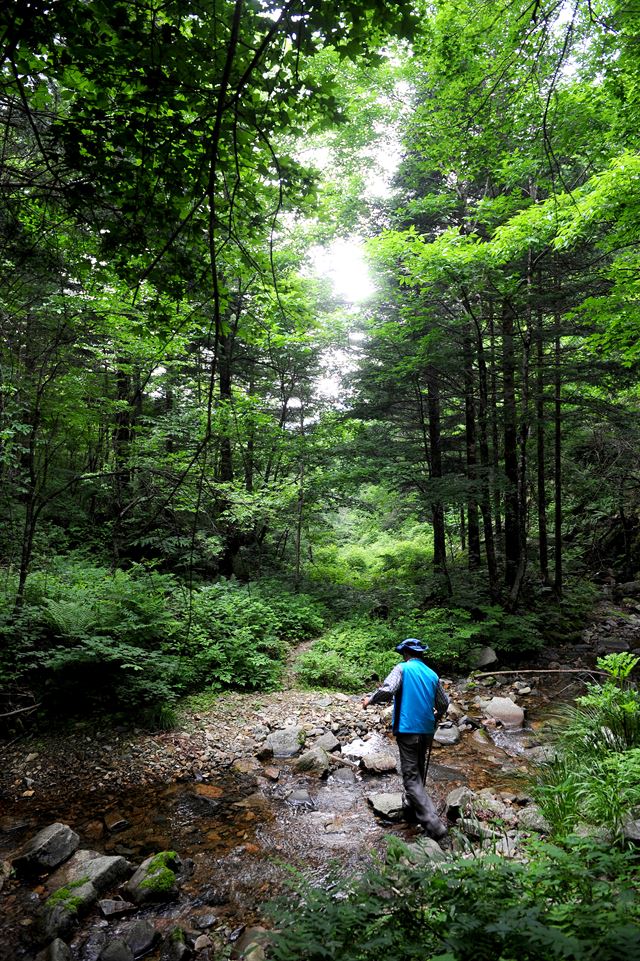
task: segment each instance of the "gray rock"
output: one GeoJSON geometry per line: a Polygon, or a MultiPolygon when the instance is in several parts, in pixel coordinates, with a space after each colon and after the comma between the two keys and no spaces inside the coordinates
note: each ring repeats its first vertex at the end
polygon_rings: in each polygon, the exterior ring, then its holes
{"type": "Polygon", "coordinates": [[[180,860],[175,852],[165,851],[149,857],[141,864],[132,877],[123,888],[125,896],[137,904],[142,904],[154,901],[164,901],[174,899],[178,892],[178,881],[177,872],[180,866],[180,860]]]}
{"type": "Polygon", "coordinates": [[[132,868],[130,863],[122,856],[105,856],[95,858],[88,862],[84,870],[97,891],[101,893],[130,876],[132,868]]]}
{"type": "Polygon", "coordinates": [[[429,862],[435,862],[447,860],[447,856],[438,843],[434,839],[427,837],[423,837],[413,844],[407,846],[408,853],[407,860],[412,864],[420,865],[429,862]]]}
{"type": "Polygon", "coordinates": [[[493,697],[486,706],[486,710],[489,715],[502,724],[505,729],[510,730],[516,730],[522,728],[524,721],[524,711],[511,698],[505,697],[493,697]]]}
{"type": "Polygon", "coordinates": [[[640,818],[628,818],[623,825],[623,834],[625,839],[636,843],[640,842],[640,818]]]}
{"type": "Polygon", "coordinates": [[[475,669],[479,669],[497,663],[498,659],[497,655],[494,649],[488,646],[485,646],[472,649],[469,654],[471,666],[475,669]]]}
{"type": "Polygon", "coordinates": [[[292,757],[299,753],[304,742],[305,738],[305,733],[302,727],[298,725],[290,725],[288,727],[271,732],[264,741],[264,745],[260,757],[264,753],[271,756],[278,757],[292,757]]]}
{"type": "Polygon", "coordinates": [[[345,767],[338,767],[333,771],[332,776],[335,780],[345,783],[352,784],[356,781],[356,775],[352,769],[345,767]]]}
{"type": "Polygon", "coordinates": [[[50,871],[68,859],[78,847],[80,840],[78,835],[67,825],[57,822],[50,825],[39,832],[24,846],[12,861],[13,867],[18,875],[31,876],[50,871]]]}
{"type": "Polygon", "coordinates": [[[150,921],[141,919],[130,922],[122,930],[122,937],[133,953],[136,958],[148,953],[161,937],[159,933],[150,921]]]}
{"type": "Polygon", "coordinates": [[[59,938],[55,938],[51,943],[48,950],[48,961],[72,961],[72,955],[69,947],[66,942],[59,938]]]}
{"type": "Polygon", "coordinates": [[[85,879],[80,879],[56,890],[44,904],[38,916],[38,929],[45,942],[58,937],[64,938],[72,932],[77,925],[79,916],[87,912],[90,907],[97,901],[98,895],[96,889],[90,881],[85,879]]]}
{"type": "Polygon", "coordinates": [[[447,795],[446,802],[446,812],[448,817],[453,820],[457,820],[463,813],[471,809],[476,796],[472,790],[463,786],[453,790],[447,795]]]}
{"type": "Polygon", "coordinates": [[[121,899],[104,899],[99,901],[99,908],[104,918],[112,917],[127,913],[136,909],[136,905],[130,902],[125,901],[121,899]]]}
{"type": "Polygon", "coordinates": [[[322,777],[328,773],[330,763],[328,753],[322,748],[316,746],[307,751],[294,761],[292,766],[297,773],[304,773],[318,777],[322,777]]]}
{"type": "Polygon", "coordinates": [[[543,834],[547,834],[551,833],[551,826],[542,814],[537,804],[530,804],[522,809],[518,814],[518,827],[522,830],[532,831],[543,834]]]}
{"type": "Polygon", "coordinates": [[[308,790],[304,789],[297,789],[290,793],[287,799],[291,804],[312,806],[313,802],[308,790]]]}
{"type": "Polygon", "coordinates": [[[212,946],[212,942],[208,935],[202,934],[197,937],[194,943],[194,951],[198,953],[212,946]]]}
{"type": "Polygon", "coordinates": [[[456,725],[451,722],[443,722],[436,730],[434,736],[434,741],[440,744],[447,745],[452,745],[458,743],[461,738],[460,730],[456,725]]]}
{"type": "Polygon", "coordinates": [[[120,938],[110,942],[104,947],[99,956],[99,961],[134,961],[134,954],[130,947],[120,938]]]}
{"type": "Polygon", "coordinates": [[[168,935],[163,945],[160,957],[162,961],[184,961],[192,955],[191,950],[186,942],[185,933],[180,927],[175,927],[168,935]]]}
{"type": "Polygon", "coordinates": [[[386,752],[377,752],[367,753],[361,758],[360,764],[368,771],[374,773],[384,773],[394,771],[398,768],[395,756],[386,752]]]}
{"type": "Polygon", "coordinates": [[[332,752],[336,750],[340,747],[340,743],[333,733],[327,732],[319,737],[315,743],[315,747],[319,747],[328,752],[332,752]]]}
{"type": "Polygon", "coordinates": [[[380,793],[366,796],[368,803],[373,807],[374,813],[390,820],[401,820],[403,813],[402,793],[380,793]]]}

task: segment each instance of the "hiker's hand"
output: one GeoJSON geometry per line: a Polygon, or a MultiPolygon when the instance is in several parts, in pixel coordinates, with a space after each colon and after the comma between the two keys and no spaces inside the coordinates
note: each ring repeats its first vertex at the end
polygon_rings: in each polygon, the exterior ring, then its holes
{"type": "Polygon", "coordinates": [[[362,700],[362,707],[366,709],[368,706],[370,702],[370,698],[369,696],[365,696],[362,700]]]}

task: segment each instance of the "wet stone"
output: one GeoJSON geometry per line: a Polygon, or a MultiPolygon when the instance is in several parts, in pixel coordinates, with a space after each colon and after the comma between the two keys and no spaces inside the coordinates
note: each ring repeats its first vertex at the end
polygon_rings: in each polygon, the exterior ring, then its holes
{"type": "Polygon", "coordinates": [[[262,757],[263,752],[266,756],[283,757],[292,757],[298,754],[304,742],[304,733],[303,728],[294,724],[285,728],[270,733],[265,740],[263,748],[259,756],[262,757]]]}
{"type": "Polygon", "coordinates": [[[179,927],[175,927],[168,935],[163,945],[160,957],[161,961],[184,961],[192,955],[192,952],[186,941],[185,932],[179,927]]]}
{"type": "Polygon", "coordinates": [[[104,822],[107,829],[110,833],[117,833],[126,830],[130,825],[129,821],[119,812],[114,811],[104,814],[104,822]]]}
{"type": "Polygon", "coordinates": [[[152,901],[160,901],[171,900],[177,895],[178,885],[177,871],[180,865],[180,860],[175,852],[165,851],[147,858],[136,871],[131,879],[124,887],[124,894],[137,904],[142,904],[152,901]]]}
{"type": "Polygon", "coordinates": [[[72,961],[72,956],[70,947],[61,938],[56,938],[50,945],[48,950],[47,961],[72,961]]]}
{"type": "Polygon", "coordinates": [[[99,907],[103,917],[107,918],[116,916],[127,913],[136,909],[136,905],[130,902],[125,901],[121,899],[104,899],[99,902],[99,907]]]}
{"type": "Polygon", "coordinates": [[[99,961],[134,961],[134,955],[131,949],[123,939],[117,939],[108,943],[99,955],[99,961]]]}
{"type": "Polygon", "coordinates": [[[456,744],[460,741],[461,735],[457,726],[451,722],[443,722],[436,730],[434,736],[434,742],[445,745],[452,745],[456,744]]]}
{"type": "Polygon", "coordinates": [[[332,752],[336,750],[340,747],[340,742],[333,733],[327,732],[320,736],[315,743],[315,747],[318,747],[328,752],[332,752]]]}
{"type": "Polygon", "coordinates": [[[316,746],[303,754],[293,762],[293,769],[299,773],[304,773],[311,776],[320,777],[326,775],[329,769],[329,758],[327,752],[320,747],[316,746]]]}
{"type": "Polygon", "coordinates": [[[57,822],[43,829],[24,846],[12,863],[17,874],[31,876],[51,870],[66,861],[78,847],[80,840],[79,836],[67,825],[57,822]]]}
{"type": "Polygon", "coordinates": [[[364,755],[361,760],[361,766],[371,773],[384,773],[396,770],[397,764],[395,756],[385,752],[372,752],[364,755]]]}
{"type": "Polygon", "coordinates": [[[373,808],[375,814],[391,820],[401,820],[403,812],[402,793],[381,793],[367,796],[367,800],[373,808]]]}
{"type": "Polygon", "coordinates": [[[160,934],[149,920],[137,920],[130,923],[123,928],[122,935],[123,939],[130,948],[135,958],[140,957],[150,951],[160,938],[160,934]]]}

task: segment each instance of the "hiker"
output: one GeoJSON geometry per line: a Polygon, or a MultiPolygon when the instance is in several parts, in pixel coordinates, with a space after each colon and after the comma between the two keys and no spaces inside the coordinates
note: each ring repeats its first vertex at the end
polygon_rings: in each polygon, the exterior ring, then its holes
{"type": "Polygon", "coordinates": [[[424,790],[426,757],[432,743],[436,725],[446,712],[449,704],[449,699],[439,682],[437,674],[425,663],[424,656],[429,647],[413,637],[399,643],[395,650],[403,656],[403,663],[396,665],[381,685],[374,693],[363,698],[362,706],[394,700],[393,723],[392,727],[399,749],[406,806],[413,814],[423,829],[436,840],[446,836],[447,830],[438,817],[433,802],[424,790]]]}

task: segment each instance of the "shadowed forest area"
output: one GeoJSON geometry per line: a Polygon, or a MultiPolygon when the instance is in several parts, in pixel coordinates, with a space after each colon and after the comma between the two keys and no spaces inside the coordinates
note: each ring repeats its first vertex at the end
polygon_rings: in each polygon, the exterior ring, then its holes
{"type": "MultiPolygon", "coordinates": [[[[289,684],[359,695],[376,687],[398,660],[393,648],[402,637],[422,638],[439,673],[461,677],[477,666],[477,649],[492,647],[504,668],[524,668],[549,647],[581,644],[596,611],[609,604],[632,622],[640,608],[640,11],[627,0],[455,0],[402,2],[227,0],[16,0],[0,13],[0,719],[5,744],[82,724],[151,731],[179,730],[185,705],[213,703],[227,692],[274,692],[289,684]],[[360,294],[364,255],[372,292],[360,294]],[[342,269],[346,290],[330,280],[342,269]]],[[[350,888],[306,889],[276,915],[282,939],[267,950],[281,961],[321,959],[639,958],[636,844],[640,838],[640,700],[634,642],[613,637],[552,761],[540,776],[540,803],[553,826],[550,841],[518,861],[465,859],[448,871],[405,864],[398,852],[350,888]],[[603,879],[592,893],[576,880],[585,869],[603,879]],[[582,819],[598,830],[575,838],[582,819]],[[572,813],[558,809],[558,795],[571,799],[572,813]]]]}

